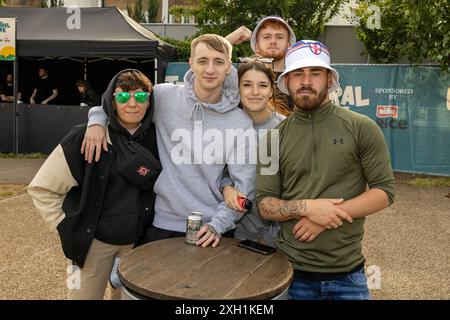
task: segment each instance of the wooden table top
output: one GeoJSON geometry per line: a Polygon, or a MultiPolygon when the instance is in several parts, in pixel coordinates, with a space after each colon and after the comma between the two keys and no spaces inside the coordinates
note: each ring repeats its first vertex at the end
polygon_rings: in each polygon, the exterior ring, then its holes
{"type": "Polygon", "coordinates": [[[291,264],[285,256],[278,252],[268,255],[259,254],[237,246],[238,240],[227,238],[222,238],[217,248],[207,247],[205,248],[187,244],[184,238],[173,238],[164,240],[148,243],[137,248],[121,258],[118,270],[119,276],[125,287],[150,298],[161,299],[269,299],[284,291],[289,285],[293,277],[293,270],[291,264]]]}

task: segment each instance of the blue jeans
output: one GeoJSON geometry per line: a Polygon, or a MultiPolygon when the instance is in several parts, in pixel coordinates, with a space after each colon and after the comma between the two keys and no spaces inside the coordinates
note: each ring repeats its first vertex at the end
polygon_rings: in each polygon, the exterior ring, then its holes
{"type": "Polygon", "coordinates": [[[300,276],[296,275],[289,288],[289,300],[371,300],[363,267],[361,269],[339,279],[324,281],[312,280],[306,279],[300,276]]]}

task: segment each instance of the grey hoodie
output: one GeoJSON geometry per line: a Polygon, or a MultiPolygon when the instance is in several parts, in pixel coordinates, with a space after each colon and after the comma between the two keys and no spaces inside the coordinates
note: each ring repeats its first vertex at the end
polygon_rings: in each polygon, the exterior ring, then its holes
{"type": "MultiPolygon", "coordinates": [[[[243,215],[228,208],[224,202],[219,188],[225,165],[236,188],[254,200],[255,176],[255,164],[249,164],[249,151],[252,146],[241,144],[236,145],[225,138],[227,129],[242,129],[249,135],[254,133],[251,120],[246,113],[237,107],[239,99],[237,70],[232,68],[230,75],[226,77],[223,87],[221,101],[216,104],[208,104],[200,101],[196,98],[193,88],[195,77],[190,69],[184,77],[184,85],[160,84],[154,86],[154,121],[156,129],[159,155],[163,169],[154,187],[156,197],[154,227],[181,232],[186,232],[186,218],[193,211],[203,212],[203,222],[209,224],[221,234],[235,227],[235,223],[243,215]],[[238,158],[245,159],[243,165],[229,157],[234,151],[238,158]],[[204,157],[213,154],[216,159],[211,163],[211,157],[204,157]],[[211,151],[214,144],[217,148],[211,151]]],[[[90,109],[89,116],[89,125],[98,124],[106,126],[107,119],[101,107],[90,109]]]]}

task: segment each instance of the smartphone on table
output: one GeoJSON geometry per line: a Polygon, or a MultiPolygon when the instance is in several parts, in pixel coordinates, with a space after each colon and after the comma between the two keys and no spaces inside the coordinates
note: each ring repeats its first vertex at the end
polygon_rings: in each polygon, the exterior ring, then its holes
{"type": "Polygon", "coordinates": [[[266,255],[274,253],[276,250],[275,248],[250,240],[246,240],[240,241],[237,245],[240,247],[256,252],[262,254],[266,255]]]}

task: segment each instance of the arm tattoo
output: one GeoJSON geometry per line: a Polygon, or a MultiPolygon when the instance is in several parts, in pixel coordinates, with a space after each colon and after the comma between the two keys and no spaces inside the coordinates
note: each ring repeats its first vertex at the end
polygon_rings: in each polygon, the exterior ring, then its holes
{"type": "Polygon", "coordinates": [[[306,200],[295,200],[287,201],[278,199],[276,198],[270,197],[262,200],[260,204],[261,209],[267,216],[271,216],[283,218],[295,218],[300,217],[304,215],[306,211],[306,200]]]}

